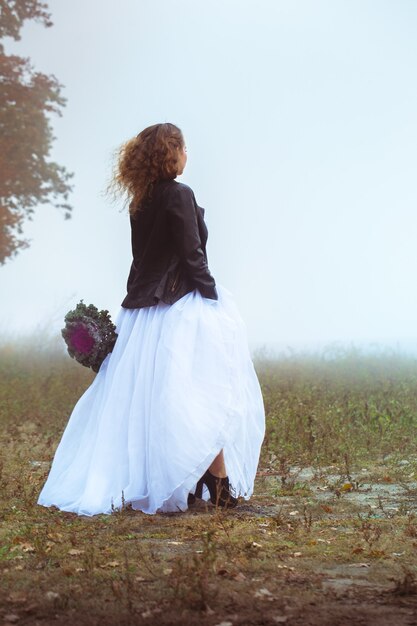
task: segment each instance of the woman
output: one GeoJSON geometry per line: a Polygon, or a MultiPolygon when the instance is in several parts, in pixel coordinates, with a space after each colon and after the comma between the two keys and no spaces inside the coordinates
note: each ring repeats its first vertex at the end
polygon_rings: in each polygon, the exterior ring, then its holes
{"type": "Polygon", "coordinates": [[[175,180],[184,170],[187,160],[185,143],[180,128],[166,122],[148,127],[121,147],[114,178],[109,189],[128,193],[133,259],[127,283],[127,293],[116,320],[117,340],[113,350],[104,360],[94,381],[76,404],[55,454],[48,478],[39,496],[38,503],[85,515],[110,512],[126,503],[146,513],[183,511],[199,497],[223,508],[236,506],[238,495],[248,499],[252,492],[264,431],[265,416],[262,395],[247,345],[246,330],[230,292],[216,283],[208,268],[206,246],[208,232],[204,220],[204,209],[198,205],[190,187],[175,180]]]}

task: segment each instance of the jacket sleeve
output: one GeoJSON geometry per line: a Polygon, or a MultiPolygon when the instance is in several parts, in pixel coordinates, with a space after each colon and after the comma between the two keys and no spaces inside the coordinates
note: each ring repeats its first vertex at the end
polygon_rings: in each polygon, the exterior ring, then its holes
{"type": "Polygon", "coordinates": [[[211,299],[218,300],[215,279],[211,274],[202,247],[199,233],[196,209],[191,188],[177,184],[171,194],[167,206],[168,222],[175,249],[179,256],[190,279],[203,296],[211,299]]]}

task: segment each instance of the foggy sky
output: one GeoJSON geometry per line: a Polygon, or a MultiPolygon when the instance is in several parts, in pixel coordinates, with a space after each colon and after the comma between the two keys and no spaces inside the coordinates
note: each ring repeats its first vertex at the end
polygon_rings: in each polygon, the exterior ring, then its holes
{"type": "Polygon", "coordinates": [[[0,334],[23,334],[37,327],[59,332],[65,313],[80,300],[108,309],[115,319],[124,295],[131,258],[128,214],[104,196],[115,148],[150,124],[169,121],[182,127],[188,150],[188,164],[179,180],[191,186],[204,213],[209,233],[207,248],[209,267],[216,280],[232,292],[247,327],[250,346],[310,346],[340,342],[417,342],[417,300],[415,281],[417,266],[416,168],[417,164],[417,3],[412,0],[256,0],[126,0],[48,1],[54,26],[48,29],[32,22],[23,29],[21,42],[6,41],[6,52],[30,57],[37,71],[56,75],[68,100],[62,117],[52,117],[55,139],[52,158],[74,173],[73,218],[66,222],[58,210],[42,204],[26,229],[32,246],[0,269],[0,334]]]}

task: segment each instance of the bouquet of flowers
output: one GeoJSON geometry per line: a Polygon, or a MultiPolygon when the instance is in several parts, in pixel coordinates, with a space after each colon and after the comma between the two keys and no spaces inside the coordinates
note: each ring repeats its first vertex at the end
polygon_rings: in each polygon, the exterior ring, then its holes
{"type": "Polygon", "coordinates": [[[106,356],[112,351],[117,338],[116,327],[112,322],[107,310],[98,311],[97,307],[91,304],[87,306],[81,300],[77,305],[75,309],[68,312],[65,317],[65,327],[60,331],[67,345],[67,349],[70,356],[86,367],[91,367],[93,371],[98,372],[101,365],[106,356]]]}

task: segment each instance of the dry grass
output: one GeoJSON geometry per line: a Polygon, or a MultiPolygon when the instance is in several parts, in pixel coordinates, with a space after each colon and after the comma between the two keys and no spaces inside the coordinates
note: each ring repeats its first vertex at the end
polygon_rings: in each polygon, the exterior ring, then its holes
{"type": "Polygon", "coordinates": [[[38,346],[5,344],[0,349],[1,496],[0,501],[0,615],[6,623],[47,624],[58,620],[60,624],[234,624],[345,624],[361,615],[367,624],[406,624],[416,606],[417,488],[417,457],[415,451],[417,416],[417,360],[394,354],[367,356],[353,352],[311,357],[294,355],[276,360],[258,359],[255,363],[263,391],[267,416],[267,433],[253,499],[228,513],[205,507],[191,509],[185,514],[147,516],[128,509],[88,518],[38,506],[35,501],[49,470],[50,462],[75,401],[93,379],[93,374],[70,360],[59,346],[38,342],[38,346]]]}

